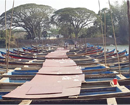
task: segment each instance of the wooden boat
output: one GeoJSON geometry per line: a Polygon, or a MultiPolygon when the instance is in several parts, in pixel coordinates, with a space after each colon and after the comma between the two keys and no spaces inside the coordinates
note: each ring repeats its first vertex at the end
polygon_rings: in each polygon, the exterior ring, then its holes
{"type": "MultiPolygon", "coordinates": [[[[45,57],[31,57],[19,55],[11,54],[9,54],[9,57],[17,59],[32,59],[45,60],[45,57]]],[[[1,51],[2,56],[6,56],[6,53],[2,52],[1,51]]]]}
{"type": "Polygon", "coordinates": [[[21,53],[10,51],[9,50],[9,54],[18,55],[30,57],[34,57],[35,56],[39,57],[43,57],[47,55],[49,53],[36,53],[38,54],[34,53],[21,53]]]}
{"type": "MultiPolygon", "coordinates": [[[[119,57],[120,56],[124,55],[124,54],[128,51],[124,50],[120,52],[118,52],[119,57]]],[[[117,56],[117,53],[113,53],[113,54],[106,55],[107,59],[108,58],[112,56],[117,56]]],[[[104,55],[100,57],[97,58],[101,59],[104,59],[104,55]]]]}
{"type": "MultiPolygon", "coordinates": [[[[77,68],[71,71],[66,71],[64,72],[69,74],[68,75],[63,74],[63,72],[59,72],[60,69],[57,71],[53,71],[54,67],[50,68],[54,73],[55,74],[47,75],[49,74],[44,75],[41,73],[45,72],[45,71],[45,67],[43,72],[35,75],[34,71],[30,70],[29,74],[26,70],[14,70],[10,71],[1,77],[7,77],[2,79],[0,83],[0,89],[1,89],[0,93],[2,96],[3,100],[0,101],[1,102],[9,103],[11,101],[15,102],[20,100],[20,102],[14,104],[16,104],[20,103],[20,104],[31,104],[36,104],[41,102],[44,103],[49,103],[47,102],[54,103],[64,103],[69,102],[71,103],[76,102],[74,103],[85,101],[94,103],[96,99],[97,105],[97,103],[102,104],[99,102],[105,101],[105,103],[107,99],[108,105],[111,104],[111,105],[115,104],[115,99],[115,98],[120,97],[125,97],[130,96],[130,93],[129,86],[127,87],[120,85],[120,83],[116,85],[115,86],[111,80],[110,79],[107,83],[112,86],[100,87],[92,87],[88,88],[87,86],[80,84],[89,84],[84,79],[84,75],[80,72],[76,72],[77,74],[72,75],[72,71],[74,73],[77,69],[77,68]],[[11,79],[13,80],[14,78],[20,80],[22,80],[20,81],[15,80],[11,84],[11,79]],[[113,103],[109,103],[112,100],[108,98],[112,98],[114,101],[113,103]],[[22,79],[25,82],[24,85],[22,79]],[[88,100],[92,100],[91,102],[88,100]],[[18,83],[21,82],[22,81],[22,83],[18,83]],[[26,81],[29,80],[28,82],[26,81]],[[38,80],[43,80],[41,81],[38,80]],[[11,89],[16,89],[14,90],[11,89]],[[26,103],[25,102],[26,99],[26,103]]],[[[86,72],[91,74],[85,75],[85,79],[92,78],[96,78],[109,77],[116,77],[115,73],[110,74],[106,73],[107,74],[101,73],[101,75],[100,76],[99,69],[98,73],[94,71],[94,73],[86,72]]],[[[27,48],[26,51],[38,53],[37,52],[42,51],[39,49],[37,49],[37,46],[32,48],[27,48]]],[[[101,53],[96,51],[92,51],[90,52],[85,54],[79,53],[76,54],[78,55],[86,55],[101,53]]],[[[57,66],[62,66],[60,65],[64,64],[64,59],[61,59],[63,60],[59,62],[57,66]]],[[[94,46],[87,43],[87,47],[91,47],[93,48],[94,46]]],[[[15,57],[20,58],[17,54],[15,57]]],[[[80,63],[82,63],[82,64],[86,63],[85,61],[80,63]]],[[[68,65],[67,66],[71,63],[67,61],[68,65]]],[[[101,82],[106,84],[106,81],[101,82]]],[[[25,59],[26,55],[25,57],[22,59],[25,59]]],[[[49,64],[47,66],[51,64],[49,62],[49,64]]],[[[47,68],[46,72],[48,72],[47,68]]],[[[12,53],[13,57],[14,57],[15,53],[14,56],[12,53]]],[[[119,78],[122,79],[122,78],[123,77],[119,78]]],[[[92,84],[94,83],[89,83],[92,84]]]]}
{"type": "Polygon", "coordinates": [[[92,61],[85,61],[77,62],[76,60],[76,64],[79,66],[83,66],[84,68],[84,66],[95,65],[99,64],[99,62],[94,61],[90,62],[92,61]]]}
{"type": "Polygon", "coordinates": [[[29,48],[22,47],[24,48],[22,48],[24,52],[26,51],[34,53],[39,53],[43,51],[41,50],[40,50],[28,47],[29,48]]]}
{"type": "MultiPolygon", "coordinates": [[[[107,98],[105,99],[112,97],[119,97],[117,98],[121,97],[125,96],[125,97],[129,95],[129,94],[128,90],[125,94],[125,92],[123,92],[122,88],[127,89],[123,86],[114,87],[110,87],[110,81],[103,81],[101,82],[83,82],[81,89],[81,91],[79,95],[78,94],[76,99],[76,96],[73,96],[61,98],[57,100],[58,99],[49,99],[50,101],[49,100],[50,104],[52,102],[58,103],[57,102],[59,103],[66,102],[66,100],[70,100],[72,101],[67,101],[68,103],[75,100],[77,103],[80,99],[81,102],[81,99],[83,103],[84,101],[82,100],[89,100],[87,101],[96,99],[100,100],[101,99],[102,101],[102,98],[107,98]],[[103,87],[94,88],[94,84],[96,86],[100,86],[99,84],[103,85],[101,86],[103,87]],[[91,87],[91,88],[88,87],[92,86],[91,87]],[[122,91],[117,91],[120,90],[122,91]]],[[[14,86],[13,88],[17,87],[15,86],[19,86],[24,83],[14,83],[16,84],[12,83],[13,84],[6,83],[2,83],[1,82],[2,86],[7,87],[8,90],[14,86]]],[[[46,102],[44,101],[48,99],[40,99],[39,102],[46,102]]],[[[125,80],[121,81],[120,79],[119,84],[125,80]]],[[[35,101],[37,100],[38,102],[38,99],[35,99],[35,101]]],[[[9,98],[5,98],[3,99],[7,99],[9,98]]],[[[14,77],[9,77],[12,78],[14,77]]],[[[10,92],[9,90],[8,93],[10,92]]]]}
{"type": "MultiPolygon", "coordinates": [[[[40,49],[36,47],[22,47],[23,51],[26,52],[36,53],[40,53],[44,50],[41,48],[40,49]]],[[[53,52],[56,48],[56,47],[51,46],[49,47],[53,49],[51,49],[53,52]]]]}
{"type": "MultiPolygon", "coordinates": [[[[96,60],[94,56],[99,56],[101,55],[93,54],[88,56],[84,55],[80,56],[76,56],[68,57],[74,60],[75,62],[78,61],[95,61],[96,60]]],[[[112,50],[108,52],[105,53],[110,54],[114,53],[115,49],[112,50]]],[[[103,55],[104,55],[104,53],[100,54],[103,55]]]]}
{"type": "MultiPolygon", "coordinates": [[[[16,61],[18,62],[9,61],[8,64],[11,65],[15,65],[17,67],[21,65],[21,66],[26,65],[30,66],[28,65],[33,66],[42,66],[43,62],[42,63],[38,63],[28,62],[22,62],[18,61],[20,62],[16,61]]],[[[7,63],[5,62],[7,61],[0,60],[0,65],[1,63],[3,67],[5,64],[5,67],[7,63]]]]}
{"type": "MultiPolygon", "coordinates": [[[[69,57],[75,61],[76,61],[89,60],[94,61],[94,59],[95,57],[93,56],[101,56],[105,54],[103,53],[100,55],[94,54],[87,56],[77,56],[69,57]]],[[[108,52],[105,53],[110,54],[114,53],[115,49],[112,50],[108,52]]]]}
{"type": "Polygon", "coordinates": [[[99,65],[98,67],[98,65],[94,67],[82,67],[82,72],[85,73],[90,73],[88,74],[95,72],[108,71],[109,69],[109,67],[104,65],[99,65]]]}
{"type": "Polygon", "coordinates": [[[73,54],[69,54],[66,56],[70,57],[77,56],[88,55],[100,53],[102,53],[104,49],[99,49],[101,50],[98,50],[90,52],[79,53],[77,54],[78,53],[73,54]]]}
{"type": "Polygon", "coordinates": [[[0,59],[6,59],[4,57],[0,56],[0,59]]]}
{"type": "MultiPolygon", "coordinates": [[[[111,57],[113,58],[108,58],[107,57],[106,62],[109,63],[118,62],[118,58],[117,57],[111,57]]],[[[122,61],[126,61],[128,58],[128,54],[126,55],[120,55],[119,57],[120,63],[122,61]]],[[[104,63],[105,61],[104,59],[100,59],[99,62],[104,63]]]]}
{"type": "MultiPolygon", "coordinates": [[[[15,65],[9,64],[8,67],[8,69],[15,69],[17,67],[22,67],[20,68],[25,67],[30,67],[28,68],[32,67],[36,67],[39,68],[43,66],[37,65],[24,65],[18,64],[20,65],[16,64],[18,65],[14,64],[15,65]]],[[[0,68],[5,69],[7,68],[7,65],[5,64],[0,64],[0,68]]]]}
{"type": "Polygon", "coordinates": [[[47,53],[51,52],[55,50],[43,50],[42,53],[34,53],[26,52],[14,49],[13,50],[12,52],[15,54],[27,55],[31,55],[38,54],[36,55],[41,54],[49,54],[47,53]]]}
{"type": "MultiPolygon", "coordinates": [[[[113,87],[107,86],[103,87],[99,86],[100,87],[94,87],[88,88],[88,86],[86,85],[93,86],[88,84],[92,84],[92,82],[91,81],[95,79],[97,80],[96,83],[98,84],[97,81],[100,82],[100,84],[103,83],[109,83],[110,86],[110,81],[118,75],[120,73],[113,71],[109,71],[109,68],[98,68],[98,66],[95,70],[94,67],[86,67],[86,70],[84,71],[83,72],[85,76],[85,81],[84,79],[80,79],[82,80],[82,84],[80,87],[78,82],[78,84],[69,83],[71,84],[71,85],[64,83],[65,86],[70,86],[68,91],[71,92],[69,91],[73,88],[72,87],[79,90],[80,91],[79,94],[73,95],[62,95],[57,97],[59,98],[53,98],[52,95],[49,97],[50,103],[53,102],[57,103],[58,102],[65,102],[66,100],[70,100],[66,102],[75,101],[83,100],[87,101],[88,100],[101,99],[101,100],[105,98],[107,99],[111,97],[120,97],[129,96],[130,94],[130,92],[124,86],[113,87]],[[111,78],[110,80],[106,79],[106,81],[105,82],[105,78],[111,78]],[[102,79],[101,78],[103,79],[102,82],[98,80],[102,79]],[[126,90],[124,93],[123,89],[126,89],[126,90]],[[91,70],[89,69],[91,68],[91,70]]],[[[38,83],[34,76],[38,76],[38,81],[40,77],[41,79],[39,80],[45,80],[47,81],[42,81],[47,83],[48,80],[55,81],[55,77],[58,76],[62,76],[57,78],[62,78],[63,80],[68,81],[71,76],[70,74],[68,75],[64,75],[58,71],[52,70],[55,68],[53,67],[52,67],[53,69],[49,69],[53,71],[53,73],[52,74],[47,74],[44,76],[43,75],[44,74],[38,74],[43,72],[39,72],[39,70],[13,70],[1,76],[2,78],[3,76],[3,82],[1,82],[1,88],[2,90],[2,86],[8,90],[4,90],[5,92],[6,93],[1,95],[3,95],[3,100],[9,100],[7,99],[13,100],[15,99],[20,100],[31,99],[34,101],[39,100],[39,98],[35,97],[37,95],[28,95],[28,97],[26,97],[26,95],[22,98],[19,96],[15,95],[16,97],[12,96],[11,94],[16,94],[15,91],[15,90],[12,91],[11,89],[16,89],[21,95],[21,90],[19,90],[19,87],[25,91],[26,91],[27,88],[26,85],[30,82],[25,82],[29,80],[33,81],[34,78],[35,80],[36,81],[30,84],[32,84],[37,83],[37,85],[35,84],[35,86],[40,85],[38,83]],[[48,79],[43,79],[43,77],[45,77],[49,77],[48,79]],[[50,80],[50,75],[54,78],[52,80],[51,78],[50,80]],[[26,88],[25,88],[21,86],[25,86],[26,88]],[[11,81],[9,82],[6,81],[11,81]],[[11,93],[10,93],[9,92],[11,91],[11,93]],[[43,76],[39,76],[41,75],[43,76]],[[12,84],[11,82],[12,80],[12,84]],[[21,84],[20,82],[21,80],[21,84]],[[9,96],[7,95],[9,94],[9,96]],[[57,73],[58,72],[58,75],[57,73]],[[56,74],[53,74],[54,73],[56,74]]],[[[79,61],[81,60],[77,60],[77,63],[80,63],[85,64],[86,62],[91,63],[93,60],[88,59],[89,60],[85,60],[81,62],[79,61]]],[[[72,78],[75,80],[75,82],[77,81],[77,77],[82,74],[76,74],[76,78],[72,78]]],[[[41,102],[46,102],[44,101],[48,99],[43,99],[41,96],[40,101],[41,102]]],[[[71,73],[75,70],[71,70],[70,73],[71,73]]],[[[54,86],[52,90],[56,89],[55,88],[55,86],[54,86]]],[[[67,70],[65,67],[65,72],[67,72],[67,70]]],[[[46,72],[48,73],[48,71],[47,69],[44,73],[46,72]]],[[[63,59],[61,63],[65,63],[63,61],[63,59]]],[[[57,93],[53,95],[60,94],[58,93],[57,93]]],[[[71,94],[69,93],[68,93],[66,94],[71,94]]],[[[44,69],[46,69],[45,67],[44,69]]],[[[79,73],[78,71],[77,73],[79,73]]],[[[84,56],[83,57],[84,59],[84,56]]],[[[87,56],[86,58],[87,59],[87,56]]],[[[58,91],[59,93],[59,90],[58,91]]]]}
{"type": "MultiPolygon", "coordinates": [[[[89,55],[94,58],[99,58],[104,56],[104,52],[98,55],[96,54],[94,55],[89,55]]],[[[113,50],[106,52],[106,55],[113,54],[115,50],[114,48],[113,50]]]]}

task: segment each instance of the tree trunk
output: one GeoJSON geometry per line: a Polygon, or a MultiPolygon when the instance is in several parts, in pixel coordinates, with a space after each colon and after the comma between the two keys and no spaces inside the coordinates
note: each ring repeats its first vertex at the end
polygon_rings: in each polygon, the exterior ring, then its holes
{"type": "Polygon", "coordinates": [[[74,31],[76,39],[77,38],[78,38],[79,31],[75,30],[77,31],[74,31]]]}

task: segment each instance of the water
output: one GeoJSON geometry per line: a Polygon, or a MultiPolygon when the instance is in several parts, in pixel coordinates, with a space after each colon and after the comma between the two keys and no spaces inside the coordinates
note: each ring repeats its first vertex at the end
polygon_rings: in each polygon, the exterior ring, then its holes
{"type": "MultiPolygon", "coordinates": [[[[6,52],[6,48],[0,48],[0,51],[5,52],[6,52]]],[[[13,49],[19,49],[17,48],[10,48],[10,51],[13,51],[13,49]]],[[[23,51],[22,48],[19,48],[20,51],[23,51]]],[[[0,55],[1,57],[1,52],[0,55]]]]}
{"type": "MultiPolygon", "coordinates": [[[[129,45],[118,45],[117,47],[118,51],[122,51],[126,49],[129,54],[129,45]]],[[[115,49],[117,48],[113,45],[109,45],[111,46],[106,46],[106,49],[109,49],[110,52],[112,50],[115,49]]]]}
{"type": "MultiPolygon", "coordinates": [[[[6,52],[6,48],[0,48],[0,51],[6,52]]],[[[10,48],[10,51],[13,51],[13,49],[18,49],[18,48],[10,48]]],[[[21,47],[20,49],[19,47],[19,50],[23,51],[21,47]]]]}

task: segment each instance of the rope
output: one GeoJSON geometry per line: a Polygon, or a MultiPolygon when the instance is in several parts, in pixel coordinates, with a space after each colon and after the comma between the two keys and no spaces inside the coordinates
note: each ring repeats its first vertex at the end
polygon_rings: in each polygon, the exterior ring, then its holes
{"type": "MultiPolygon", "coordinates": [[[[101,30],[103,41],[104,54],[105,64],[106,67],[106,59],[105,48],[105,44],[103,32],[103,28],[102,17],[101,19],[102,15],[101,17],[101,12],[100,12],[100,16],[101,26],[101,30]]],[[[100,7],[100,0],[98,0],[99,7],[99,11],[101,10],[100,7]]]]}
{"type": "MultiPolygon", "coordinates": [[[[11,21],[9,34],[8,47],[8,51],[7,62],[9,61],[9,55],[10,43],[11,36],[12,30],[11,30],[13,18],[14,5],[14,0],[13,1],[13,3],[11,16],[11,21]]],[[[8,68],[9,64],[8,62],[7,64],[7,68],[6,72],[8,72],[8,68]]]]}
{"type": "Polygon", "coordinates": [[[120,77],[121,75],[120,64],[119,53],[118,55],[117,45],[115,32],[114,24],[113,19],[112,13],[111,9],[112,11],[110,0],[108,0],[109,6],[110,8],[111,20],[113,32],[114,37],[115,41],[116,52],[117,54],[118,62],[120,77]]]}

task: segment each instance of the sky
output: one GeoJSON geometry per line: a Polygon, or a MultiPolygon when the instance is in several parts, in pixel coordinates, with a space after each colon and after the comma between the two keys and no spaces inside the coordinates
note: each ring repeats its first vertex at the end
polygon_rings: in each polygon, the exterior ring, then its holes
{"type": "MultiPolygon", "coordinates": [[[[39,4],[48,5],[57,10],[62,8],[69,7],[84,7],[88,9],[92,10],[97,13],[99,10],[98,0],[14,0],[15,1],[14,5],[15,7],[23,4],[30,3],[34,3],[39,4]]],[[[0,8],[1,6],[0,11],[0,16],[5,10],[5,0],[0,0],[0,8]]],[[[105,7],[109,7],[108,2],[108,0],[100,0],[101,9],[105,7]]],[[[6,10],[8,10],[12,8],[13,0],[7,0],[6,1],[6,6],[7,4],[6,10]]],[[[114,3],[112,2],[118,1],[120,3],[123,1],[127,1],[125,0],[110,0],[111,3],[114,3]]]]}

